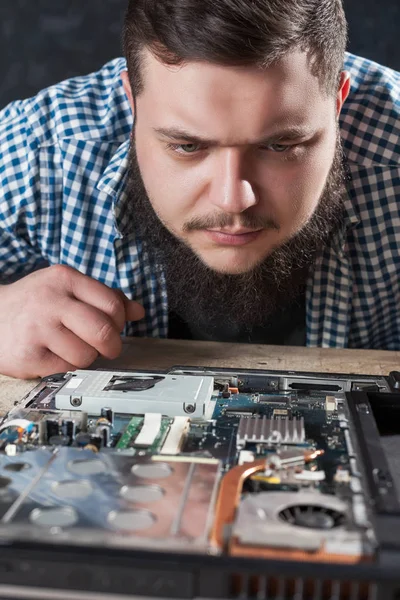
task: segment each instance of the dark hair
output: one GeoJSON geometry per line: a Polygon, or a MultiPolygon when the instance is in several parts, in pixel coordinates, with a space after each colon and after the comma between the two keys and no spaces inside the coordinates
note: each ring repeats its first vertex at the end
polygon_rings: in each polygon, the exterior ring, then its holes
{"type": "Polygon", "coordinates": [[[322,87],[329,93],[336,91],[340,72],[342,68],[347,39],[347,26],[341,0],[129,0],[123,32],[123,43],[133,95],[138,96],[143,89],[143,50],[147,48],[163,63],[173,65],[194,61],[205,61],[226,66],[257,66],[265,69],[293,50],[300,49],[308,53],[312,71],[319,79],[322,87]]]}

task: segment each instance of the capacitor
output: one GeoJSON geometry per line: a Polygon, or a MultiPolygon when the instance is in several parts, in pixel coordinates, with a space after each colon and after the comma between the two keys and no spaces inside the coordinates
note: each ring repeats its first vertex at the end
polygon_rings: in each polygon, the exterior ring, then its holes
{"type": "Polygon", "coordinates": [[[80,431],[82,432],[86,432],[88,427],[88,413],[86,412],[81,412],[80,415],[81,419],[80,424],[80,431]]]}
{"type": "Polygon", "coordinates": [[[47,437],[47,425],[45,420],[41,420],[38,424],[39,444],[43,444],[42,445],[46,444],[48,438],[47,437]]]}
{"type": "Polygon", "coordinates": [[[74,421],[69,419],[65,419],[67,420],[63,420],[61,426],[61,430],[63,435],[69,438],[71,444],[74,441],[76,433],[76,425],[74,421]]]}
{"type": "Polygon", "coordinates": [[[102,440],[102,445],[106,447],[109,445],[111,437],[111,423],[107,422],[109,423],[103,423],[98,425],[95,432],[98,437],[99,435],[102,440]]]}
{"type": "Polygon", "coordinates": [[[46,420],[47,436],[46,434],[47,440],[49,440],[54,436],[60,435],[59,434],[59,422],[56,420],[48,419],[46,420]]]}
{"type": "Polygon", "coordinates": [[[106,419],[112,424],[113,424],[113,412],[111,408],[109,407],[105,407],[101,409],[101,417],[102,417],[106,419]]]}

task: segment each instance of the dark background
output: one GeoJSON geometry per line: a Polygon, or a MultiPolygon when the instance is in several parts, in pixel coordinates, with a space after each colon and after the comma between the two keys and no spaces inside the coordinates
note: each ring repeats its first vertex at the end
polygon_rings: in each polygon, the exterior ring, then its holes
{"type": "MultiPolygon", "coordinates": [[[[98,68],[108,60],[121,54],[121,26],[127,0],[0,0],[0,108],[13,99],[31,96],[44,87],[71,76],[88,73],[98,68]]],[[[400,71],[400,0],[344,0],[350,29],[349,50],[395,68],[400,71]]]]}

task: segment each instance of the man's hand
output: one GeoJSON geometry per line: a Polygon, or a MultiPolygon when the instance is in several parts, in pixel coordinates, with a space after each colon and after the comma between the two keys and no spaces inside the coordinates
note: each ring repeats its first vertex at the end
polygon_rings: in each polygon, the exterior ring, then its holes
{"type": "Polygon", "coordinates": [[[27,379],[59,372],[89,367],[99,355],[113,360],[121,353],[122,344],[120,336],[126,321],[140,320],[144,315],[144,310],[141,305],[128,299],[120,290],[113,290],[68,266],[56,265],[33,273],[14,283],[0,287],[0,373],[14,377],[27,379]]]}

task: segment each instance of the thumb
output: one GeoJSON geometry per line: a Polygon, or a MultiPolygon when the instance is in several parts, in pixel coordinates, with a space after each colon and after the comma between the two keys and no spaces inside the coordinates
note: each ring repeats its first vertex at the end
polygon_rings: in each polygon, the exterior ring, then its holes
{"type": "Polygon", "coordinates": [[[136,321],[140,320],[145,316],[145,312],[144,308],[140,304],[125,297],[124,299],[125,309],[125,321],[136,321]]]}

